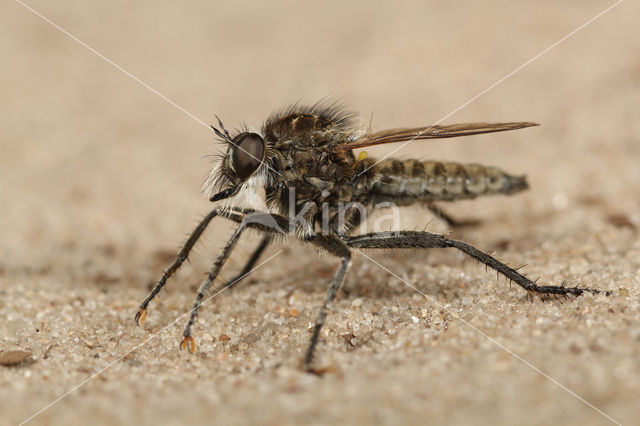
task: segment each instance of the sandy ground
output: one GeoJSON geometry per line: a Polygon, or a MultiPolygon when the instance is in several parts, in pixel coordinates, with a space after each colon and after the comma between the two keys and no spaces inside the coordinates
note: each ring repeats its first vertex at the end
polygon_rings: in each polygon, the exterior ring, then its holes
{"type": "MultiPolygon", "coordinates": [[[[529,120],[543,123],[540,127],[506,134],[410,144],[398,156],[487,163],[528,175],[532,190],[514,197],[490,198],[448,206],[453,215],[483,219],[482,226],[453,232],[513,265],[526,263],[525,272],[548,283],[569,282],[613,291],[613,296],[588,296],[556,301],[529,301],[523,291],[453,251],[367,252],[385,270],[364,256],[356,257],[344,290],[334,305],[319,347],[318,360],[332,371],[320,378],[298,370],[314,319],[337,261],[294,242],[271,248],[262,259],[270,259],[235,290],[223,293],[205,306],[194,331],[200,349],[194,356],[178,351],[181,330],[201,277],[234,227],[223,221],[215,221],[187,265],[152,305],[144,329],[132,322],[136,308],[199,218],[212,207],[198,189],[218,147],[206,125],[219,113],[230,127],[259,124],[273,110],[298,99],[311,102],[328,95],[341,97],[377,129],[428,124],[441,119],[609,6],[613,1],[551,2],[438,2],[373,5],[369,2],[301,6],[293,2],[227,5],[200,1],[172,7],[154,2],[48,2],[32,0],[29,5],[189,112],[182,111],[13,1],[1,4],[0,236],[0,361],[13,349],[32,354],[18,366],[0,366],[0,424],[65,424],[297,424],[301,423],[580,424],[636,423],[640,396],[640,242],[637,235],[640,224],[640,39],[637,28],[638,2],[626,1],[452,115],[444,122],[529,120]]],[[[245,238],[222,275],[229,277],[245,261],[258,236],[245,238]]],[[[424,211],[408,210],[402,215],[402,228],[422,227],[433,218],[424,211]]],[[[372,157],[392,151],[391,146],[368,150],[372,157]]],[[[447,228],[435,220],[429,228],[441,232],[447,228]]]]}

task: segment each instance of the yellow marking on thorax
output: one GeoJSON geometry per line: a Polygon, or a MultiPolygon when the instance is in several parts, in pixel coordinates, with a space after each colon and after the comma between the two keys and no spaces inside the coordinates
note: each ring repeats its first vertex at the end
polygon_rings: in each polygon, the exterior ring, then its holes
{"type": "Polygon", "coordinates": [[[368,157],[368,155],[366,151],[361,151],[358,156],[357,160],[355,162],[352,167],[354,167],[355,168],[358,164],[359,163],[368,157]]]}

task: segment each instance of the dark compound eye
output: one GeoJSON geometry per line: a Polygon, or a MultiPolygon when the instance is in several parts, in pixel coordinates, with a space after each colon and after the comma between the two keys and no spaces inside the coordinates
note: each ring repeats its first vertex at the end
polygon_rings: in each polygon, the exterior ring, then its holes
{"type": "Polygon", "coordinates": [[[264,143],[262,139],[258,134],[252,133],[245,133],[237,136],[234,140],[234,145],[232,149],[231,159],[234,170],[240,179],[244,180],[248,178],[260,165],[264,156],[264,143]]]}

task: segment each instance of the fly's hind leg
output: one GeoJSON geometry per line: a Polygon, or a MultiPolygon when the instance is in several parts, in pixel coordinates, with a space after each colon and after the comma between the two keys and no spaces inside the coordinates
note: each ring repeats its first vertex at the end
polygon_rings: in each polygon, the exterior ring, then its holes
{"type": "Polygon", "coordinates": [[[348,247],[362,248],[455,248],[495,270],[516,283],[529,292],[545,295],[580,295],[586,292],[595,294],[602,293],[609,295],[609,292],[589,288],[557,286],[540,286],[512,268],[472,246],[461,241],[450,239],[443,235],[428,232],[403,231],[391,233],[373,233],[345,238],[348,247]]]}
{"type": "Polygon", "coordinates": [[[451,227],[460,227],[475,226],[480,224],[480,220],[476,219],[470,219],[464,220],[456,219],[451,216],[439,206],[433,203],[428,203],[427,206],[428,210],[432,213],[438,218],[442,220],[447,223],[451,227]]]}

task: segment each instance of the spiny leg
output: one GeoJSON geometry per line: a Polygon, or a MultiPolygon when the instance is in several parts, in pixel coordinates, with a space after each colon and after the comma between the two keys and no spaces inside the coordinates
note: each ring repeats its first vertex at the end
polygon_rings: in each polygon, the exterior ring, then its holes
{"type": "Polygon", "coordinates": [[[254,251],[245,265],[241,271],[232,278],[228,280],[223,284],[218,287],[213,293],[217,293],[226,289],[230,289],[240,282],[247,275],[251,272],[257,261],[261,255],[271,242],[271,236],[265,236],[262,240],[258,247],[254,251]]]}
{"type": "MultiPolygon", "coordinates": [[[[213,218],[219,215],[229,214],[232,212],[221,209],[214,209],[206,216],[200,222],[191,234],[171,266],[165,270],[157,284],[141,304],[134,318],[138,325],[143,325],[147,315],[147,308],[150,302],[160,291],[166,284],[167,280],[176,272],[187,258],[193,247],[213,218]]],[[[243,209],[233,214],[245,214],[252,211],[243,209]]]]}
{"type": "MultiPolygon", "coordinates": [[[[226,261],[237,243],[243,231],[249,227],[258,227],[271,222],[267,219],[273,218],[269,214],[256,213],[247,215],[242,218],[236,214],[230,214],[226,216],[233,221],[240,221],[240,225],[235,231],[212,266],[210,271],[205,280],[198,290],[188,323],[183,332],[183,339],[180,345],[180,349],[189,349],[190,352],[195,352],[195,342],[191,335],[191,328],[195,321],[203,299],[226,261]]],[[[236,283],[232,280],[230,285],[236,283]]]]}
{"type": "Polygon", "coordinates": [[[271,236],[265,236],[262,240],[258,246],[254,251],[245,265],[241,271],[237,275],[230,279],[226,282],[220,287],[221,289],[229,287],[230,288],[236,284],[244,278],[253,268],[260,257],[271,241],[271,236]]]}
{"type": "MultiPolygon", "coordinates": [[[[195,351],[195,343],[190,331],[201,305],[202,300],[237,242],[244,229],[253,228],[272,234],[283,233],[285,229],[290,231],[289,221],[284,217],[274,214],[262,214],[256,213],[242,217],[231,212],[226,217],[240,224],[212,267],[210,272],[198,291],[190,319],[183,333],[184,337],[180,345],[181,349],[189,349],[191,353],[195,351]]],[[[318,342],[321,330],[327,317],[329,307],[335,298],[342,285],[351,262],[351,254],[349,248],[338,236],[332,234],[328,235],[317,235],[309,236],[306,241],[336,256],[341,257],[342,261],[329,287],[322,307],[317,317],[305,358],[305,367],[308,372],[319,373],[319,371],[313,369],[312,365],[314,352],[318,342]]]]}
{"type": "MultiPolygon", "coordinates": [[[[243,230],[247,227],[257,229],[271,234],[284,232],[291,229],[289,222],[285,217],[274,214],[254,214],[243,217],[232,213],[225,217],[240,223],[240,227],[234,233],[213,266],[207,278],[198,291],[190,319],[183,334],[184,338],[180,345],[181,349],[188,348],[191,352],[195,352],[195,343],[190,334],[190,329],[194,322],[202,300],[229,254],[237,242],[243,230]]],[[[329,287],[323,304],[316,320],[304,361],[306,370],[313,373],[320,373],[320,371],[313,369],[312,365],[314,352],[318,342],[321,330],[327,317],[329,307],[335,298],[342,285],[351,262],[351,254],[349,248],[338,236],[332,234],[328,235],[317,235],[309,236],[306,241],[336,256],[341,257],[342,261],[329,287]]]]}
{"type": "MultiPolygon", "coordinates": [[[[316,320],[308,348],[304,359],[305,369],[309,372],[317,374],[322,372],[312,367],[313,357],[319,338],[321,330],[326,319],[330,305],[334,300],[344,281],[346,274],[351,263],[351,253],[348,247],[340,237],[334,234],[327,235],[315,235],[309,236],[303,240],[317,247],[322,249],[335,256],[342,258],[341,264],[337,270],[327,292],[323,305],[316,320]]],[[[287,218],[277,214],[265,215],[259,216],[256,214],[242,218],[242,223],[249,227],[261,230],[270,233],[281,233],[285,230],[293,231],[287,218]]],[[[227,215],[232,220],[239,221],[240,218],[232,215],[227,215]]]]}
{"type": "Polygon", "coordinates": [[[191,234],[179,253],[176,260],[165,270],[157,284],[141,304],[135,316],[135,320],[138,325],[143,325],[147,314],[147,307],[150,302],[159,292],[165,285],[167,281],[183,263],[188,257],[189,253],[208,225],[210,221],[220,213],[220,209],[214,209],[200,222],[191,234]]]}
{"type": "Polygon", "coordinates": [[[342,261],[332,281],[326,294],[324,302],[316,319],[311,339],[304,359],[306,371],[317,374],[322,372],[312,367],[314,352],[317,345],[320,333],[327,316],[329,307],[335,298],[344,281],[346,274],[351,263],[351,254],[347,246],[337,237],[332,236],[316,236],[309,241],[333,254],[341,257],[342,261]]]}
{"type": "MultiPolygon", "coordinates": [[[[455,248],[463,252],[495,270],[515,282],[529,292],[558,295],[580,295],[586,291],[594,294],[603,293],[603,291],[595,289],[559,286],[539,286],[535,283],[508,266],[489,255],[464,242],[450,239],[443,235],[428,232],[403,231],[390,233],[374,233],[345,238],[345,242],[351,247],[360,248],[455,248]]],[[[604,294],[610,295],[609,291],[604,294]]]]}
{"type": "Polygon", "coordinates": [[[428,203],[427,206],[428,210],[434,214],[438,218],[442,220],[452,227],[457,227],[474,226],[479,224],[481,220],[474,219],[462,220],[456,219],[451,216],[439,206],[433,203],[428,203]]]}

